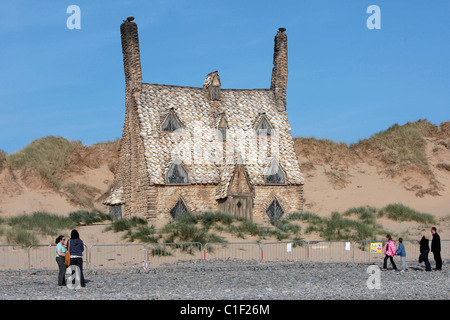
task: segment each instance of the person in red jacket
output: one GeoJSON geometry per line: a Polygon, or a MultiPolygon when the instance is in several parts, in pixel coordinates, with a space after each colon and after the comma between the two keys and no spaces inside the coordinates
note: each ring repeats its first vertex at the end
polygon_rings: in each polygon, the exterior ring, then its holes
{"type": "Polygon", "coordinates": [[[397,271],[397,268],[393,258],[395,256],[396,252],[395,242],[392,239],[391,235],[387,234],[389,235],[386,235],[386,243],[384,247],[384,254],[385,254],[382,272],[387,270],[387,261],[389,258],[392,265],[394,271],[397,271]]]}

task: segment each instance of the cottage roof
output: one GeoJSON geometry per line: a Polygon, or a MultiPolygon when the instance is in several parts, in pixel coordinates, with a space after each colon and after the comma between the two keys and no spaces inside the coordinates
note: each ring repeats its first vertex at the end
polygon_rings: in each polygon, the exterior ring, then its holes
{"type": "Polygon", "coordinates": [[[294,149],[294,145],[286,112],[278,112],[273,93],[270,89],[222,89],[220,101],[211,101],[203,88],[174,86],[143,83],[140,91],[135,97],[140,125],[140,131],[144,142],[145,158],[151,184],[166,184],[165,177],[174,157],[181,159],[189,175],[189,184],[219,184],[218,197],[223,196],[227,188],[234,163],[229,159],[234,159],[236,151],[243,157],[245,167],[251,183],[255,185],[264,184],[263,170],[269,166],[274,155],[286,173],[286,184],[304,184],[294,149]],[[263,113],[277,132],[279,139],[275,142],[276,137],[271,136],[273,148],[276,152],[268,157],[261,156],[264,150],[260,148],[265,140],[257,139],[254,126],[263,113]],[[163,120],[172,109],[176,114],[184,128],[173,133],[161,132],[160,127],[163,120]],[[218,121],[225,114],[228,127],[226,144],[234,142],[232,151],[225,145],[226,157],[221,157],[224,146],[215,136],[218,121]],[[233,133],[240,136],[234,139],[233,133]]]}
{"type": "Polygon", "coordinates": [[[118,188],[111,191],[111,193],[107,199],[105,199],[102,203],[105,205],[110,205],[108,206],[116,205],[120,205],[124,204],[123,197],[123,188],[122,186],[118,188]]]}

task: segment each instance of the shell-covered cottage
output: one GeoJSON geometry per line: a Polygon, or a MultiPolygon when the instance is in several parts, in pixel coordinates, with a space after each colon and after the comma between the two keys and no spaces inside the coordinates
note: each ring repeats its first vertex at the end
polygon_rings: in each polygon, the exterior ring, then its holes
{"type": "Polygon", "coordinates": [[[174,218],[185,213],[195,214],[206,211],[221,211],[251,219],[255,215],[275,219],[289,212],[301,212],[303,208],[303,178],[295,152],[286,110],[287,62],[287,38],[284,28],[280,28],[275,37],[275,45],[270,89],[222,89],[218,71],[214,71],[207,75],[202,87],[189,87],[143,83],[142,76],[137,24],[129,17],[121,26],[121,34],[126,86],[126,110],[117,168],[111,194],[104,203],[110,207],[111,214],[122,217],[138,216],[151,220],[166,216],[174,218]]]}

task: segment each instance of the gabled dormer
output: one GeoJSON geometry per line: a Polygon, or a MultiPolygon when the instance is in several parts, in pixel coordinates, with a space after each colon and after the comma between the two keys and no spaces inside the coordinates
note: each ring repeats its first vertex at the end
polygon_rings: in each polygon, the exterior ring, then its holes
{"type": "Polygon", "coordinates": [[[169,168],[166,175],[166,183],[175,185],[178,184],[188,184],[188,174],[183,164],[178,161],[177,161],[173,163],[172,163],[169,168]]]}
{"type": "Polygon", "coordinates": [[[226,114],[221,114],[219,118],[220,119],[217,126],[218,140],[223,142],[226,141],[227,137],[226,136],[228,125],[225,115],[226,114]]]}
{"type": "Polygon", "coordinates": [[[182,129],[182,125],[175,112],[173,108],[172,107],[162,123],[161,127],[161,131],[164,132],[173,132],[178,129],[182,129]]]}
{"type": "Polygon", "coordinates": [[[220,78],[218,74],[218,71],[214,71],[207,75],[207,76],[204,82],[203,87],[207,91],[207,95],[209,99],[215,101],[219,101],[220,99],[220,95],[221,85],[220,78]]]}
{"type": "Polygon", "coordinates": [[[277,185],[286,183],[286,174],[276,158],[274,158],[270,160],[269,164],[270,165],[265,168],[264,173],[264,179],[266,184],[277,185]]]}
{"type": "Polygon", "coordinates": [[[267,136],[271,136],[272,134],[273,127],[269,120],[268,119],[265,113],[261,113],[258,117],[254,126],[257,135],[262,136],[260,135],[267,136]]]}

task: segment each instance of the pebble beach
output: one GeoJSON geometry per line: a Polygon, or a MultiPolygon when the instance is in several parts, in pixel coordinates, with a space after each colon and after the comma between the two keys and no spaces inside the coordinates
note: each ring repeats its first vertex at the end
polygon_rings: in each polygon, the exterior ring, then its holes
{"type": "Polygon", "coordinates": [[[308,263],[304,264],[239,267],[220,267],[204,268],[188,267],[146,270],[141,269],[108,271],[104,270],[85,270],[86,288],[72,289],[57,285],[57,271],[0,271],[0,284],[1,292],[0,299],[5,300],[186,300],[374,300],[448,300],[450,283],[445,264],[442,271],[425,272],[422,265],[412,265],[404,272],[389,270],[380,272],[380,289],[369,289],[367,285],[369,264],[329,264],[308,263]]]}

